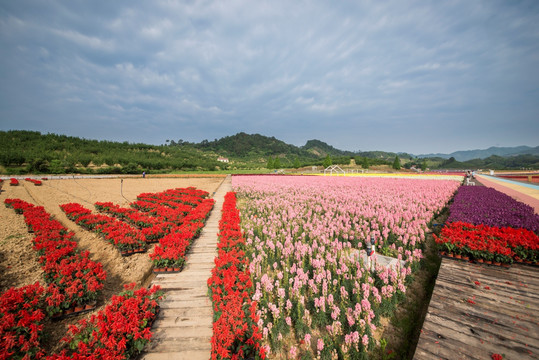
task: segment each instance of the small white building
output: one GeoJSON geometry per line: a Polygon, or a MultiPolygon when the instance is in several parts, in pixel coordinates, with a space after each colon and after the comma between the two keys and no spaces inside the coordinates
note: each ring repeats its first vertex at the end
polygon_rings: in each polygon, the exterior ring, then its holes
{"type": "Polygon", "coordinates": [[[225,163],[229,163],[229,159],[224,157],[220,157],[222,156],[218,157],[217,161],[219,161],[225,163]]]}

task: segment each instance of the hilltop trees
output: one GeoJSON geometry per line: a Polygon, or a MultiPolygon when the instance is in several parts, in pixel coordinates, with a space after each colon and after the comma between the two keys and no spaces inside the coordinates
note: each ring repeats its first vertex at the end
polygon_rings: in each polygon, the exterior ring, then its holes
{"type": "Polygon", "coordinates": [[[214,170],[218,167],[223,169],[224,164],[217,162],[217,157],[193,148],[192,146],[159,146],[125,142],[121,143],[117,142],[90,140],[62,135],[50,134],[43,135],[39,132],[25,131],[0,131],[0,162],[3,171],[9,174],[42,173],[64,174],[73,173],[125,173],[133,174],[145,172],[169,172],[177,170],[214,170]]]}
{"type": "Polygon", "coordinates": [[[397,156],[396,154],[395,159],[392,166],[394,170],[400,170],[401,166],[401,164],[398,154],[397,156]]]}

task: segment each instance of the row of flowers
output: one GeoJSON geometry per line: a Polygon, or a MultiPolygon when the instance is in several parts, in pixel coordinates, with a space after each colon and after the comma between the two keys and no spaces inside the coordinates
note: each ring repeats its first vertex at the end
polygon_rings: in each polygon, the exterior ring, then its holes
{"type": "Polygon", "coordinates": [[[89,259],[89,252],[78,252],[76,242],[72,240],[73,234],[55,220],[42,208],[18,199],[5,199],[5,205],[24,215],[28,230],[34,233],[34,248],[38,253],[47,286],[43,287],[38,283],[18,288],[11,288],[0,296],[0,359],[31,357],[40,358],[45,354],[40,344],[43,330],[43,323],[46,318],[55,316],[70,312],[77,306],[94,302],[104,285],[106,274],[101,265],[89,259]]]}
{"type": "Polygon", "coordinates": [[[109,305],[88,319],[83,319],[76,325],[71,325],[68,334],[62,341],[67,349],[58,354],[46,356],[40,342],[46,317],[47,290],[37,283],[19,288],[11,288],[0,296],[0,359],[37,359],[56,360],[79,359],[114,359],[121,360],[128,359],[141,352],[152,336],[151,327],[159,312],[158,300],[163,296],[158,286],[154,286],[150,289],[142,288],[135,290],[135,283],[125,286],[126,290],[119,295],[113,296],[109,305]]]}
{"type": "Polygon", "coordinates": [[[106,273],[103,269],[102,264],[91,260],[87,251],[79,251],[76,243],[73,239],[74,233],[69,231],[42,208],[18,199],[6,199],[5,204],[24,216],[29,231],[34,233],[33,243],[43,270],[45,280],[49,286],[48,291],[51,295],[47,301],[47,310],[50,316],[72,307],[76,304],[82,304],[95,301],[104,284],[106,273]]]}
{"type": "MultiPolygon", "coordinates": [[[[200,198],[196,201],[197,205],[185,205],[190,207],[190,211],[182,214],[182,221],[178,221],[178,225],[171,226],[169,230],[169,234],[163,237],[155,247],[153,253],[149,255],[154,264],[154,268],[158,271],[164,269],[178,271],[182,268],[186,260],[186,254],[191,244],[200,234],[215,202],[213,199],[202,198],[207,195],[207,192],[198,191],[200,198]]],[[[157,202],[152,205],[158,214],[166,214],[167,206],[161,202],[157,202]]],[[[170,217],[166,216],[158,216],[163,222],[170,221],[170,217]]],[[[170,190],[160,194],[169,196],[170,190]]],[[[174,203],[169,198],[168,203],[174,203]]],[[[175,201],[180,201],[177,197],[175,201]]],[[[155,197],[159,197],[157,193],[155,197]]]]}
{"type": "Polygon", "coordinates": [[[500,228],[483,225],[474,225],[469,223],[459,222],[453,222],[442,228],[439,236],[434,235],[435,240],[441,251],[461,257],[480,262],[510,264],[514,261],[524,262],[536,264],[539,260],[539,237],[533,232],[524,228],[517,229],[509,227],[500,228]]]}
{"type": "Polygon", "coordinates": [[[198,237],[214,204],[214,200],[206,198],[207,192],[190,187],[173,189],[158,193],[145,193],[138,196],[138,200],[131,204],[131,208],[124,208],[109,202],[98,202],[94,205],[98,211],[103,212],[128,223],[141,228],[140,232],[145,236],[148,242],[159,241],[152,254],[150,254],[156,272],[167,271],[180,271],[185,263],[187,251],[193,240],[198,237]],[[145,206],[141,207],[139,202],[145,200],[145,206]]]}
{"type": "Polygon", "coordinates": [[[288,358],[361,358],[374,348],[375,343],[372,335],[382,316],[390,315],[406,291],[405,283],[423,256],[421,250],[429,223],[435,214],[442,210],[459,186],[459,181],[353,177],[300,177],[242,176],[232,178],[232,184],[241,202],[242,227],[245,232],[247,257],[255,291],[252,299],[260,303],[257,313],[266,353],[288,358]],[[387,267],[372,265],[363,262],[365,244],[372,236],[376,239],[376,252],[390,255],[405,261],[405,266],[387,267]]]}
{"type": "Polygon", "coordinates": [[[70,326],[69,333],[63,340],[69,349],[58,354],[50,356],[46,360],[89,359],[113,359],[122,360],[132,358],[141,352],[152,336],[151,325],[157,317],[159,310],[158,300],[162,299],[162,292],[158,286],[154,286],[150,289],[142,288],[135,290],[136,284],[125,285],[125,291],[119,295],[113,296],[109,305],[88,319],[83,319],[76,325],[70,326]]]}
{"type": "Polygon", "coordinates": [[[524,228],[539,234],[539,217],[531,206],[518,201],[507,195],[492,188],[481,186],[461,186],[454,198],[453,202],[450,206],[450,215],[446,222],[465,222],[477,225],[482,224],[494,227],[503,227],[524,228]]]}
{"type": "Polygon", "coordinates": [[[191,212],[193,208],[198,207],[203,201],[207,201],[208,192],[191,187],[185,188],[170,189],[160,193],[144,193],[137,196],[137,201],[131,203],[131,207],[141,211],[146,212],[152,215],[162,217],[171,222],[182,222],[184,217],[191,212]]]}
{"type": "Polygon", "coordinates": [[[42,184],[43,183],[39,180],[34,179],[30,178],[25,178],[25,180],[32,183],[36,186],[41,186],[42,184]]]}
{"type": "Polygon", "coordinates": [[[148,243],[156,242],[168,233],[170,228],[175,224],[158,217],[149,215],[141,212],[133,208],[124,208],[114,204],[111,202],[96,202],[94,205],[97,211],[98,211],[122,220],[130,224],[139,228],[148,243]]]}
{"type": "Polygon", "coordinates": [[[13,186],[18,186],[19,184],[19,183],[18,179],[14,178],[10,178],[10,185],[13,186]]]}
{"type": "Polygon", "coordinates": [[[133,253],[134,251],[142,252],[146,250],[146,239],[141,231],[113,217],[100,214],[93,214],[90,210],[85,208],[81,205],[76,203],[60,204],[61,209],[64,211],[68,218],[87,230],[91,230],[103,236],[103,238],[112,244],[123,254],[133,253]]]}
{"type": "Polygon", "coordinates": [[[249,264],[245,254],[245,240],[241,232],[239,212],[236,207],[236,198],[235,193],[229,191],[225,196],[219,228],[218,256],[215,260],[215,267],[212,271],[212,275],[208,282],[208,286],[213,304],[214,316],[211,359],[265,359],[265,351],[260,342],[262,335],[258,325],[259,318],[256,312],[257,302],[252,300],[253,289],[248,266],[249,264]]]}

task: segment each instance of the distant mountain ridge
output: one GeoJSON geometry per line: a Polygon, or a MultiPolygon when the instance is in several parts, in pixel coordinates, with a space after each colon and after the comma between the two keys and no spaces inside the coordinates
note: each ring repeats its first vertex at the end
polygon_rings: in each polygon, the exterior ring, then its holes
{"type": "Polygon", "coordinates": [[[531,155],[539,155],[539,146],[535,147],[525,146],[518,146],[516,147],[491,147],[487,149],[482,149],[458,151],[448,154],[436,153],[416,155],[420,158],[430,158],[437,157],[447,159],[452,157],[459,161],[467,161],[475,159],[485,159],[494,155],[504,157],[528,154],[531,155]]]}

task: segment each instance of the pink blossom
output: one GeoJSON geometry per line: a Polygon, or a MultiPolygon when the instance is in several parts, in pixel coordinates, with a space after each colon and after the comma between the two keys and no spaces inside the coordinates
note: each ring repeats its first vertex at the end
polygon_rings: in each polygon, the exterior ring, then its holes
{"type": "Polygon", "coordinates": [[[317,349],[318,351],[322,351],[324,347],[324,342],[322,338],[319,338],[317,344],[317,349]]]}

